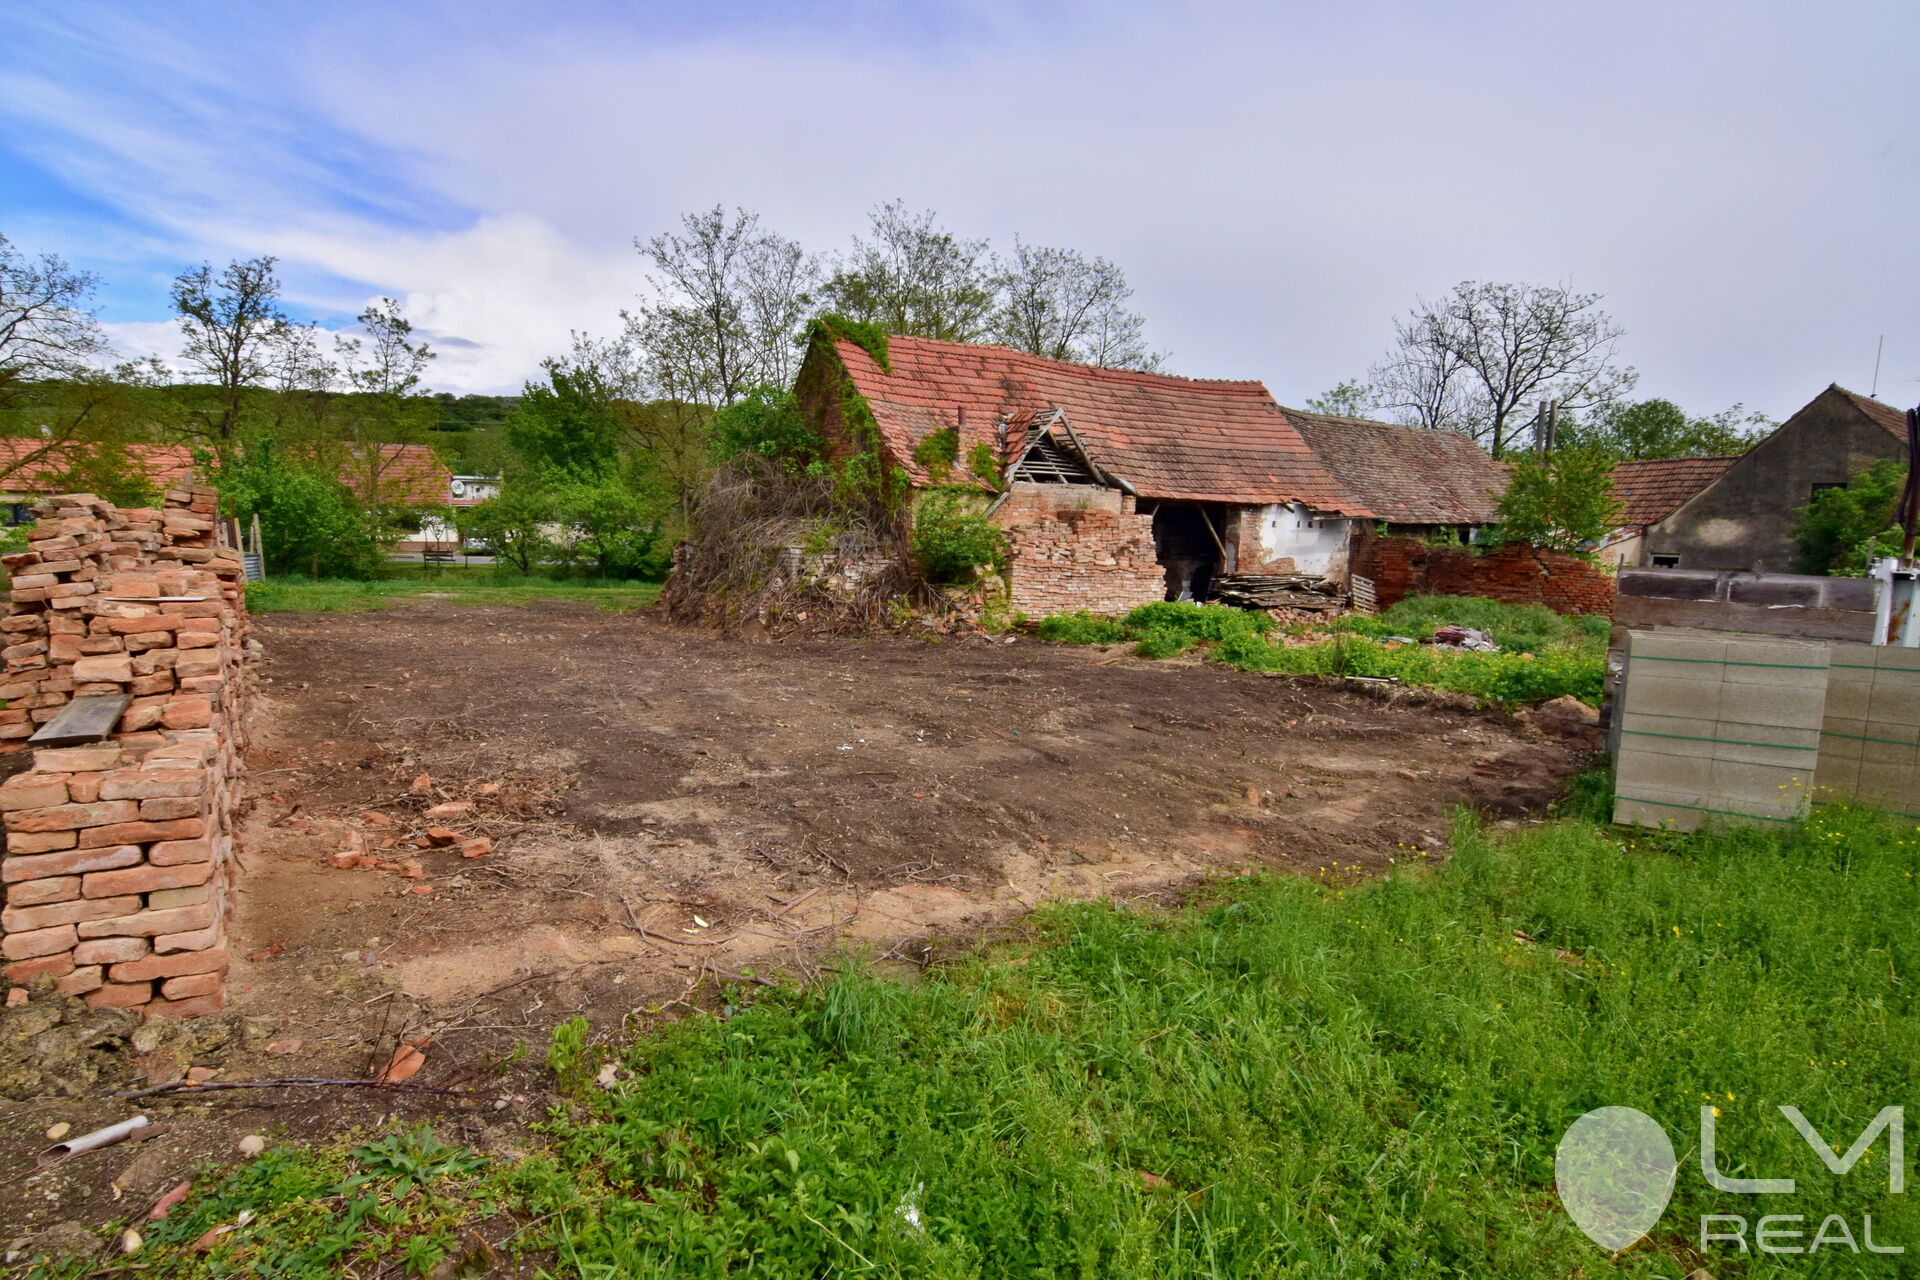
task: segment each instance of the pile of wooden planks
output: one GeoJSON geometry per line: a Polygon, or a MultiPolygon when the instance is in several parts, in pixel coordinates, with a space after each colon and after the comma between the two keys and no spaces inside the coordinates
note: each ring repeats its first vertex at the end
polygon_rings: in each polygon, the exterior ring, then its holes
{"type": "Polygon", "coordinates": [[[1345,600],[1345,593],[1340,583],[1334,580],[1308,574],[1228,574],[1215,578],[1208,591],[1210,601],[1246,608],[1266,609],[1281,608],[1331,611],[1340,608],[1345,600]]]}

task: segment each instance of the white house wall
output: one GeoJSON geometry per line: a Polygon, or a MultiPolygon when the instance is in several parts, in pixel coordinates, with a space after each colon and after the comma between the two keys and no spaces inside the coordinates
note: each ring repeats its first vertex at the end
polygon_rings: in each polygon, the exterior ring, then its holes
{"type": "Polygon", "coordinates": [[[1243,538],[1238,570],[1242,572],[1291,572],[1336,577],[1347,572],[1347,545],[1351,522],[1347,518],[1314,511],[1300,504],[1279,504],[1248,509],[1243,517],[1253,537],[1243,538]]]}

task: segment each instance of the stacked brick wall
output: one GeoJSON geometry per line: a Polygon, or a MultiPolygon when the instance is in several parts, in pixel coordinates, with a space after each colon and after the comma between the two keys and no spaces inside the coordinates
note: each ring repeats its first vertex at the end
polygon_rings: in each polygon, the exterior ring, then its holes
{"type": "Polygon", "coordinates": [[[1114,615],[1164,597],[1166,574],[1155,558],[1151,517],[1137,512],[1132,495],[1094,486],[1018,484],[994,516],[1009,542],[1011,606],[1035,618],[1071,609],[1114,615]]]}
{"type": "Polygon", "coordinates": [[[1611,614],[1616,584],[1611,574],[1576,556],[1513,542],[1483,553],[1467,547],[1432,546],[1412,537],[1384,537],[1364,531],[1356,536],[1352,554],[1352,573],[1374,580],[1378,604],[1384,608],[1412,594],[1476,595],[1514,604],[1541,604],[1563,614],[1611,614]]]}
{"type": "Polygon", "coordinates": [[[162,509],[121,510],[88,494],[54,498],[29,535],[29,550],[4,557],[14,579],[0,630],[6,641],[0,752],[31,752],[30,766],[0,784],[6,843],[0,871],[6,890],[0,944],[10,982],[50,974],[62,992],[83,995],[90,1004],[139,1008],[151,1015],[190,1016],[221,1009],[233,840],[230,833],[238,771],[247,620],[238,553],[217,544],[214,491],[191,485],[167,493],[162,509]],[[107,739],[89,745],[33,750],[25,740],[76,696],[131,694],[128,707],[107,739]]]}

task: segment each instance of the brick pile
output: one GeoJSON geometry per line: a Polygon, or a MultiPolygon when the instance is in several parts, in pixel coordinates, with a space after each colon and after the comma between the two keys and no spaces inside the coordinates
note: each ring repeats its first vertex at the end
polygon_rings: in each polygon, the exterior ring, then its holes
{"type": "Polygon", "coordinates": [[[1352,573],[1374,580],[1378,604],[1382,609],[1412,594],[1477,595],[1512,604],[1540,604],[1564,614],[1611,614],[1616,582],[1606,571],[1578,557],[1515,542],[1485,551],[1456,546],[1431,546],[1413,537],[1385,537],[1363,530],[1356,533],[1352,553],[1352,573]]]}
{"type": "Polygon", "coordinates": [[[233,808],[238,773],[247,622],[239,558],[216,540],[216,500],[211,488],[190,484],[168,492],[162,509],[122,510],[89,494],[55,497],[29,535],[29,549],[3,558],[14,577],[4,619],[6,673],[0,688],[0,752],[29,751],[26,739],[76,696],[128,693],[132,699],[109,738],[94,744],[32,751],[30,768],[0,783],[6,842],[0,873],[6,889],[0,944],[10,982],[50,974],[61,992],[83,995],[90,1005],[139,1008],[149,1015],[192,1016],[222,1008],[233,808]]]}
{"type": "Polygon", "coordinates": [[[1132,495],[1094,486],[1019,484],[994,516],[1006,536],[1010,554],[1011,607],[1036,618],[1061,611],[1085,610],[1101,614],[1118,614],[1165,596],[1165,570],[1156,562],[1151,516],[1138,513],[1132,495]]]}

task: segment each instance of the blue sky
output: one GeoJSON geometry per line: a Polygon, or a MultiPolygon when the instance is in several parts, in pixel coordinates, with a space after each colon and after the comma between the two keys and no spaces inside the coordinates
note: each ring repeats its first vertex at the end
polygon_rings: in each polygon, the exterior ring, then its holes
{"type": "Polygon", "coordinates": [[[172,351],[167,282],[192,262],[275,253],[296,312],[337,327],[379,294],[398,296],[442,350],[433,379],[450,390],[511,390],[576,329],[605,333],[647,287],[631,238],[664,230],[685,209],[742,204],[815,250],[841,248],[875,203],[900,197],[967,234],[1069,245],[1124,265],[1156,345],[1178,373],[1261,378],[1289,404],[1362,372],[1388,345],[1393,315],[1465,278],[1569,282],[1606,294],[1642,388],[1706,413],[1738,401],[1783,417],[1832,380],[1866,391],[1884,333],[1883,399],[1920,401],[1920,235],[1920,110],[1904,60],[1920,35],[1920,7],[1909,3],[1586,4],[816,3],[586,4],[0,3],[0,231],[24,249],[55,251],[102,276],[101,313],[126,348],[172,351]]]}

